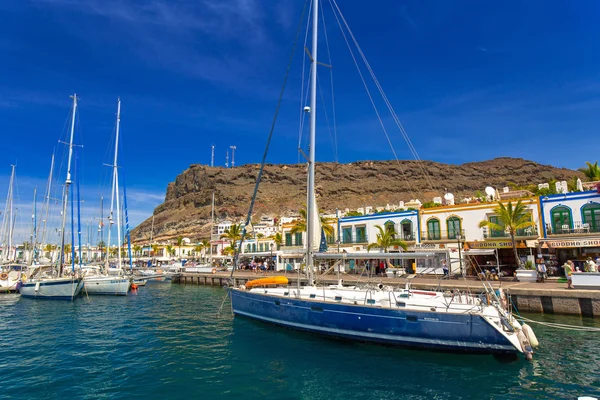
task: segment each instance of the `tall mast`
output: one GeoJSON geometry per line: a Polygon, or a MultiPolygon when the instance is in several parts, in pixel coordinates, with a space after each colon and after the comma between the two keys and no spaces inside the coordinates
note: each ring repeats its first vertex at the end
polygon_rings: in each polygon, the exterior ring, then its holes
{"type": "Polygon", "coordinates": [[[34,188],[33,208],[32,219],[32,223],[31,246],[31,253],[29,263],[29,265],[32,265],[34,261],[36,250],[35,252],[35,248],[37,244],[36,214],[36,202],[37,188],[34,188]]]}
{"type": "Polygon", "coordinates": [[[82,254],[81,231],[81,217],[80,202],[81,204],[80,197],[80,168],[77,167],[80,165],[79,157],[76,156],[76,181],[77,185],[76,186],[77,195],[76,193],[77,207],[77,225],[78,243],[78,247],[79,265],[81,269],[82,263],[82,254]]]}
{"type": "Polygon", "coordinates": [[[61,230],[61,246],[59,262],[59,276],[62,276],[62,267],[64,260],[65,233],[66,217],[68,198],[69,187],[71,183],[71,162],[73,150],[73,144],[74,130],[77,106],[77,97],[75,93],[71,98],[73,99],[73,111],[69,144],[69,152],[67,168],[67,173],[65,183],[65,189],[63,199],[62,219],[61,230]]]}
{"type": "MultiPolygon", "coordinates": [[[[101,196],[101,204],[100,211],[101,215],[98,230],[100,235],[100,239],[99,244],[102,244],[103,240],[103,228],[104,224],[103,219],[103,196],[101,196]]],[[[102,250],[100,247],[100,261],[102,261],[103,256],[102,252],[102,250]]],[[[106,243],[104,243],[104,247],[106,248],[106,243]]],[[[105,257],[108,258],[108,257],[109,256],[105,257]]]]}
{"type": "Polygon", "coordinates": [[[121,231],[120,210],[120,206],[119,189],[117,164],[118,148],[119,139],[120,119],[120,111],[121,105],[120,98],[118,98],[117,120],[116,129],[115,151],[113,168],[114,172],[115,188],[116,208],[117,214],[117,236],[118,264],[118,268],[121,268],[122,263],[121,256],[121,231]]]}
{"type": "Polygon", "coordinates": [[[129,224],[128,214],[127,201],[126,191],[125,178],[123,178],[124,185],[123,190],[123,201],[125,220],[125,233],[127,241],[128,258],[129,260],[130,271],[132,271],[132,257],[131,244],[129,224]]]}
{"type": "Polygon", "coordinates": [[[312,39],[311,60],[312,64],[311,73],[310,121],[309,156],[308,175],[307,198],[306,233],[307,233],[306,260],[309,286],[313,281],[313,244],[314,226],[313,217],[315,202],[314,185],[315,149],[317,101],[316,91],[317,87],[317,58],[318,20],[318,0],[313,0],[312,13],[312,39]]]}
{"type": "Polygon", "coordinates": [[[212,268],[213,258],[213,252],[212,239],[214,227],[214,201],[215,197],[214,190],[212,194],[211,211],[211,225],[209,241],[210,243],[210,264],[209,264],[212,268]]]}
{"type": "Polygon", "coordinates": [[[52,179],[54,164],[54,158],[55,156],[54,153],[52,155],[50,173],[49,174],[46,190],[45,202],[46,202],[44,214],[42,234],[41,244],[44,245],[46,238],[46,231],[47,223],[49,212],[50,199],[52,183],[52,179]]]}
{"type": "Polygon", "coordinates": [[[13,209],[13,190],[15,170],[16,165],[11,165],[12,169],[11,174],[7,196],[4,215],[3,216],[3,230],[2,234],[6,236],[3,239],[3,249],[2,260],[9,260],[12,249],[12,231],[13,209]]]}

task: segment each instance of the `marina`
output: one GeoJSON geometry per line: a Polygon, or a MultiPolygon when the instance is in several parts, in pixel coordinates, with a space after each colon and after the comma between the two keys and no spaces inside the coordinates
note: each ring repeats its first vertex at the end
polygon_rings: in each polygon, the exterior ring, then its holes
{"type": "MultiPolygon", "coordinates": [[[[222,288],[151,283],[134,295],[119,297],[91,297],[72,302],[12,300],[10,296],[0,296],[0,335],[8,339],[17,328],[21,334],[19,338],[0,341],[4,390],[25,399],[72,396],[83,399],[139,397],[169,399],[181,398],[182,391],[189,397],[262,399],[266,397],[288,399],[324,397],[358,399],[384,398],[431,399],[497,398],[512,399],[573,398],[583,395],[600,397],[598,374],[600,359],[596,350],[600,344],[598,337],[585,332],[560,330],[536,324],[536,332],[542,343],[532,362],[500,363],[490,356],[437,353],[383,347],[352,342],[332,340],[232,316],[228,304],[218,313],[226,293],[222,288]],[[571,346],[563,346],[566,336],[571,346]],[[50,335],[53,340],[39,340],[50,335]]],[[[597,320],[572,316],[524,314],[529,318],[545,322],[587,327],[599,327],[597,320]]]]}

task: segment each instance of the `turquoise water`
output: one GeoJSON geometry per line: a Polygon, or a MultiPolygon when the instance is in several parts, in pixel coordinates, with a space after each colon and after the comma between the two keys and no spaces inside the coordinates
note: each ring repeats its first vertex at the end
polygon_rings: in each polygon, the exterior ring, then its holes
{"type": "MultiPolygon", "coordinates": [[[[225,305],[223,315],[217,318],[216,314],[225,293],[222,289],[154,283],[140,289],[137,296],[81,298],[74,302],[39,301],[17,298],[10,295],[0,296],[0,398],[31,399],[126,399],[136,398],[169,399],[193,398],[204,399],[440,399],[572,399],[584,394],[600,397],[600,335],[533,326],[542,344],[533,362],[520,361],[503,365],[492,357],[434,353],[398,349],[336,341],[231,316],[229,304],[225,305]]],[[[535,315],[530,317],[556,322],[600,326],[598,322],[572,317],[535,315]]]]}

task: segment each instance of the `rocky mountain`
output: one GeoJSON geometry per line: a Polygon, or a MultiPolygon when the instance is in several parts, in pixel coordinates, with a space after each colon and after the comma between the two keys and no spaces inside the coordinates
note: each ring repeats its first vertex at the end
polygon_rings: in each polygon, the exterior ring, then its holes
{"type": "MultiPolygon", "coordinates": [[[[369,206],[382,206],[418,198],[423,202],[431,201],[435,196],[442,196],[446,191],[454,193],[456,200],[471,196],[489,186],[501,189],[510,182],[520,185],[543,183],[552,180],[568,180],[575,176],[583,177],[577,171],[545,165],[522,159],[510,158],[497,158],[492,160],[455,165],[426,161],[419,163],[415,161],[362,161],[345,164],[333,163],[317,163],[316,172],[317,197],[319,208],[327,212],[369,206]]],[[[259,169],[258,163],[233,168],[211,167],[203,165],[192,165],[168,185],[164,202],[154,210],[153,237],[157,240],[168,240],[180,235],[194,239],[207,238],[209,234],[212,192],[215,193],[215,220],[229,219],[240,221],[246,216],[259,169]]],[[[266,165],[254,210],[254,222],[263,214],[282,216],[295,214],[306,202],[306,165],[266,165]]],[[[132,230],[132,239],[137,242],[149,241],[152,225],[152,217],[132,230]]]]}

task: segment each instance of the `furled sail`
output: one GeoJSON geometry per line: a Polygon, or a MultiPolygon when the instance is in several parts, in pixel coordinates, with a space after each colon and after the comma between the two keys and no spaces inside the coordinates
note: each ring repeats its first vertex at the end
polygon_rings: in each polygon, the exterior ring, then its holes
{"type": "Polygon", "coordinates": [[[316,196],[313,196],[312,214],[310,219],[312,224],[312,246],[314,251],[318,251],[320,246],[321,238],[321,233],[322,229],[316,200],[316,196]]]}

